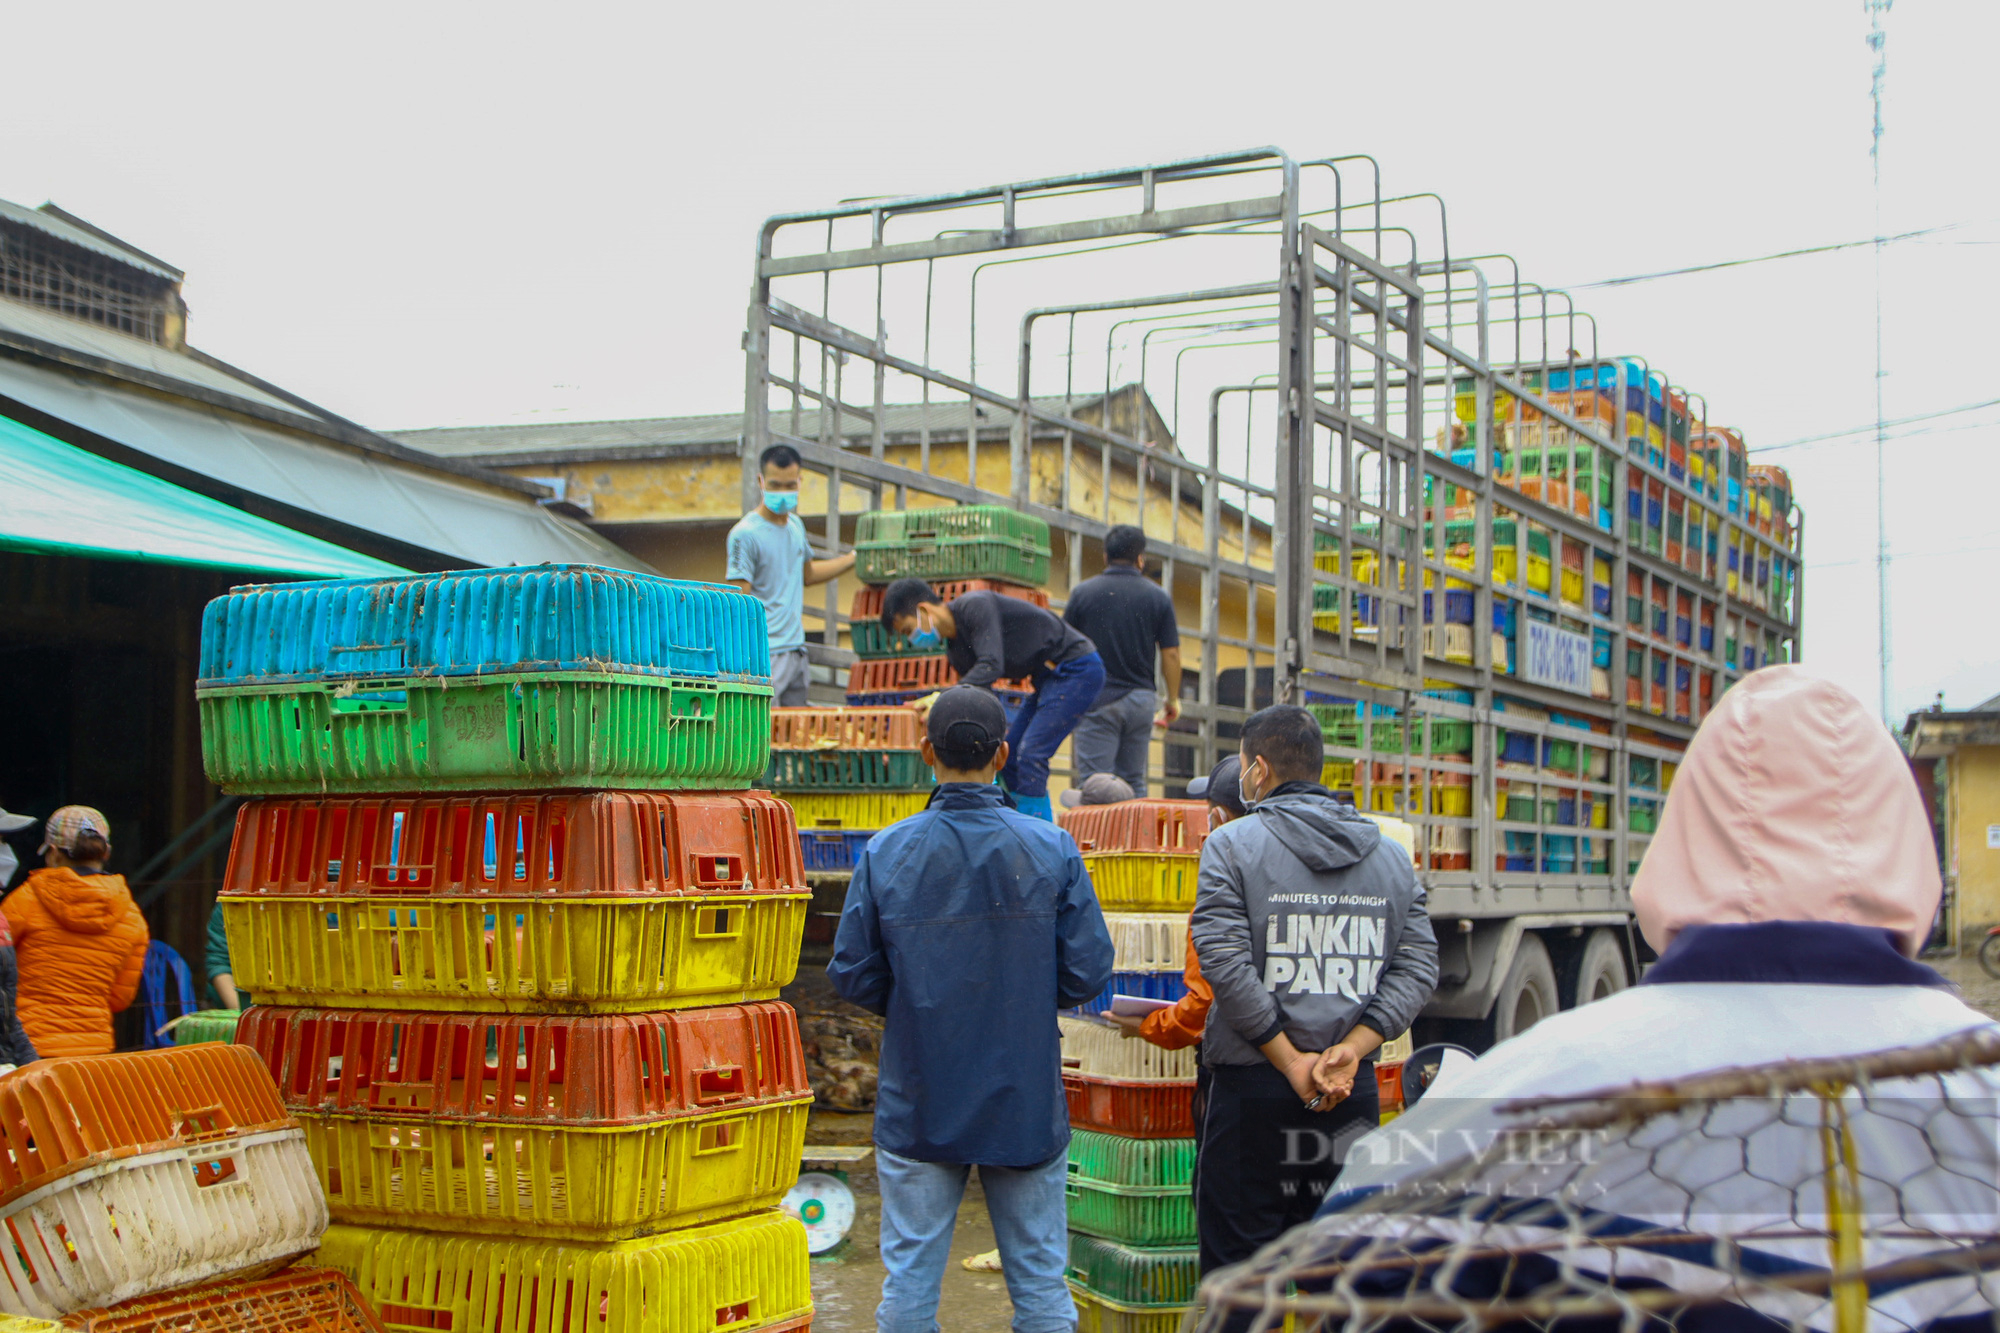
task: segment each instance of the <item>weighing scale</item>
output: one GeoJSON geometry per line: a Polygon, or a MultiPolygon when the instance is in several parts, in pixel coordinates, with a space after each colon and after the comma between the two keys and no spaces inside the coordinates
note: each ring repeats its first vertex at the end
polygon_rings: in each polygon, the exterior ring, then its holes
{"type": "Polygon", "coordinates": [[[799,1218],[806,1230],[809,1255],[817,1258],[832,1257],[845,1245],[856,1216],[856,1200],[848,1181],[848,1170],[866,1160],[874,1149],[865,1146],[806,1146],[802,1153],[802,1166],[823,1166],[828,1169],[803,1171],[797,1182],[783,1199],[783,1208],[799,1218]]]}

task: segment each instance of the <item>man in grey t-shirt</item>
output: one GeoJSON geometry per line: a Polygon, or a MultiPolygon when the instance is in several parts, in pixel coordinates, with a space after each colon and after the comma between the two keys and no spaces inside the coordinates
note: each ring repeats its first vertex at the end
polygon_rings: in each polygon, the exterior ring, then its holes
{"type": "Polygon", "coordinates": [[[803,588],[837,578],[853,566],[856,557],[853,551],[827,559],[813,559],[805,526],[797,514],[802,475],[801,456],[789,445],[775,444],[760,455],[762,497],[759,505],[741,518],[728,534],[726,579],[760,599],[765,604],[772,659],[772,678],[776,706],[795,707],[807,704],[808,667],[803,628],[803,588]]]}

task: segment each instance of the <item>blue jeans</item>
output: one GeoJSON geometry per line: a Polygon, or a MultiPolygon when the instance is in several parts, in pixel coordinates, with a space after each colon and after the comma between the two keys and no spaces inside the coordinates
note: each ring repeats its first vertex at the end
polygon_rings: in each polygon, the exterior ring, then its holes
{"type": "Polygon", "coordinates": [[[1007,739],[1011,754],[1001,776],[1010,794],[1046,800],[1050,760],[1083,716],[1090,710],[1103,686],[1105,672],[1101,658],[1094,652],[1064,663],[1045,676],[1011,722],[1007,739]]]}
{"type": "MultiPolygon", "coordinates": [[[[935,1333],[940,1290],[958,1210],[971,1167],[966,1165],[913,1161],[877,1147],[875,1156],[881,1200],[880,1248],[886,1275],[877,1315],[878,1333],[935,1333]]],[[[1012,1333],[1070,1333],[1077,1324],[1076,1308],[1065,1281],[1068,1247],[1065,1193],[1068,1175],[1066,1151],[1037,1167],[1013,1169],[981,1165],[979,1171],[1013,1309],[1012,1333]]]]}

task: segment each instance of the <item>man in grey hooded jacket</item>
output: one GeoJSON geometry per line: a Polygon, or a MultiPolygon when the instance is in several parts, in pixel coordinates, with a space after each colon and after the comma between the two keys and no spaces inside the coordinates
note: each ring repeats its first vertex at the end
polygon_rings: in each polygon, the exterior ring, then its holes
{"type": "Polygon", "coordinates": [[[1282,705],[1260,710],[1245,723],[1240,744],[1240,788],[1253,814],[1212,831],[1203,845],[1191,931],[1202,972],[1215,991],[1201,1052],[1211,1083],[1201,1125],[1195,1198],[1202,1272],[1243,1260],[1292,1226],[1311,1218],[1335,1177],[1350,1143],[1375,1126],[1379,1115],[1372,1056],[1382,1042],[1405,1031],[1432,994],[1438,975],[1437,948],[1423,893],[1408,856],[1375,825],[1318,783],[1324,751],[1318,720],[1304,708],[1282,705]]]}

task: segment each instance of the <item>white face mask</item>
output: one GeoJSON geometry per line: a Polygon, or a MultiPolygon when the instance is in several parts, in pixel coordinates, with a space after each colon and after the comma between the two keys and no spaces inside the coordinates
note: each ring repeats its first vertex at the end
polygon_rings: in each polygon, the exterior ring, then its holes
{"type": "Polygon", "coordinates": [[[1246,810],[1252,810],[1269,793],[1260,793],[1253,797],[1249,784],[1255,760],[1252,765],[1242,765],[1239,769],[1239,794],[1246,810]]]}

